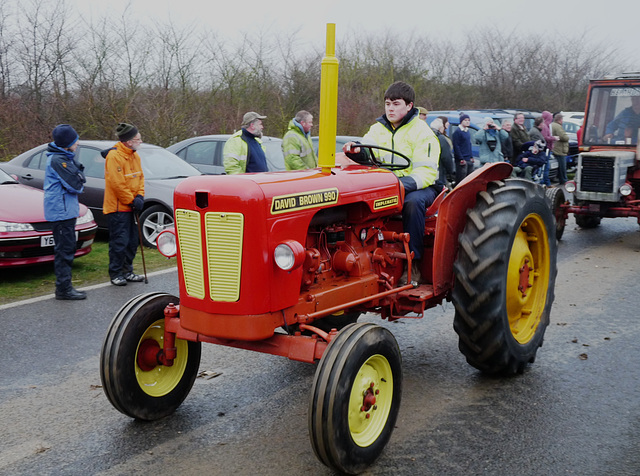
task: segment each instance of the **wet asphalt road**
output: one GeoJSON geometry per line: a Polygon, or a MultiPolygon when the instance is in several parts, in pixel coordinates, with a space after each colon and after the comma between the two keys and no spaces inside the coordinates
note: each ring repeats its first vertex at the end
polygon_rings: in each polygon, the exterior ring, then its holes
{"type": "MultiPolygon", "coordinates": [[[[397,426],[386,450],[366,474],[497,475],[640,475],[640,311],[640,228],[633,219],[606,220],[595,230],[577,230],[571,217],[559,248],[555,301],[550,324],[535,363],[523,375],[509,379],[485,378],[466,363],[457,348],[452,304],[430,310],[422,320],[404,320],[389,324],[370,314],[364,318],[391,328],[403,353],[404,393],[397,426]]],[[[124,288],[109,286],[88,289],[89,299],[83,302],[60,302],[50,298],[0,309],[0,475],[57,475],[207,474],[218,475],[332,475],[316,458],[308,440],[307,407],[315,367],[283,358],[204,344],[200,371],[222,373],[214,378],[198,378],[189,396],[174,415],[154,423],[135,422],[112,408],[100,388],[99,357],[102,340],[112,316],[127,299],[145,291],[177,292],[176,272],[150,276],[149,284],[131,284],[124,288]]]]}

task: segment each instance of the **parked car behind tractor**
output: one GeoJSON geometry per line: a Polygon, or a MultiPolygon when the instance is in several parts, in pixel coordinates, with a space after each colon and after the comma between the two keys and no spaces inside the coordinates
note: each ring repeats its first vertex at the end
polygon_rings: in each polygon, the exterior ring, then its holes
{"type": "Polygon", "coordinates": [[[636,217],[640,224],[640,168],[638,160],[638,131],[640,127],[640,73],[630,73],[591,81],[589,86],[583,137],[574,180],[567,182],[564,188],[573,194],[573,203],[566,202],[562,189],[549,189],[547,192],[552,203],[557,223],[556,236],[560,239],[569,213],[573,213],[578,226],[582,228],[593,228],[598,226],[603,218],[626,217],[636,217]]]}
{"type": "Polygon", "coordinates": [[[421,318],[428,309],[451,299],[455,307],[454,329],[459,334],[459,348],[471,365],[490,375],[514,375],[534,360],[548,326],[556,274],[556,246],[553,217],[542,187],[526,180],[508,179],[512,169],[508,163],[496,163],[473,172],[451,192],[443,191],[426,212],[422,269],[423,283],[398,284],[404,267],[411,271],[412,258],[400,218],[405,190],[389,168],[399,167],[401,154],[395,152],[396,164],[373,163],[334,166],[337,99],[337,67],[333,26],[329,24],[327,54],[322,65],[319,167],[312,170],[187,178],[174,193],[175,232],[164,232],[158,239],[158,249],[167,256],[177,254],[180,297],[155,292],[133,298],[118,311],[109,328],[101,351],[101,376],[106,397],[119,411],[135,419],[154,420],[173,413],[188,395],[198,371],[202,341],[272,354],[318,365],[311,391],[308,416],[311,445],[320,461],[338,472],[360,473],[380,455],[395,427],[402,396],[402,363],[398,343],[386,327],[356,321],[361,313],[377,313],[390,322],[404,317],[421,318]]]}

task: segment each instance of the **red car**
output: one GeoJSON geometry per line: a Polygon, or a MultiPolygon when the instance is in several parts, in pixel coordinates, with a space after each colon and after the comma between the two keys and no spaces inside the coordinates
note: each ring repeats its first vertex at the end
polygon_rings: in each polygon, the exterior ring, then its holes
{"type": "MultiPolygon", "coordinates": [[[[44,191],[19,184],[15,179],[0,169],[0,268],[22,266],[50,262],[54,261],[54,243],[51,226],[44,218],[44,191]]],[[[77,247],[75,258],[89,253],[97,231],[97,226],[89,209],[84,205],[80,204],[80,215],[76,223],[77,247]]]]}

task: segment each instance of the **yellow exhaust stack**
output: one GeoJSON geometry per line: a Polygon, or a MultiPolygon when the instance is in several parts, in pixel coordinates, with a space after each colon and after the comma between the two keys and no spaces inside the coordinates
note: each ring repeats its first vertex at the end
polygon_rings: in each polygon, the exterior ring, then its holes
{"type": "Polygon", "coordinates": [[[319,165],[322,169],[322,173],[329,174],[335,165],[336,132],[337,128],[337,107],[338,85],[338,71],[339,63],[335,55],[335,24],[327,23],[326,46],[326,52],[321,64],[321,81],[319,127],[319,146],[318,157],[319,165]]]}

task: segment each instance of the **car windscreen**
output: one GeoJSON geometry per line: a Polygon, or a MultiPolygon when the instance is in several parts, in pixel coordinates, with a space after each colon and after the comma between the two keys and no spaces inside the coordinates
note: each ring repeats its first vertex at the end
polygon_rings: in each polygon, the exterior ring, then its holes
{"type": "Polygon", "coordinates": [[[162,148],[143,148],[138,149],[143,170],[146,179],[162,179],[187,177],[197,175],[201,175],[201,172],[178,157],[174,154],[162,148]]]}
{"type": "Polygon", "coordinates": [[[598,87],[591,88],[586,118],[584,124],[583,143],[590,145],[636,145],[638,140],[638,131],[640,127],[640,87],[625,86],[609,87],[598,87]]]}

